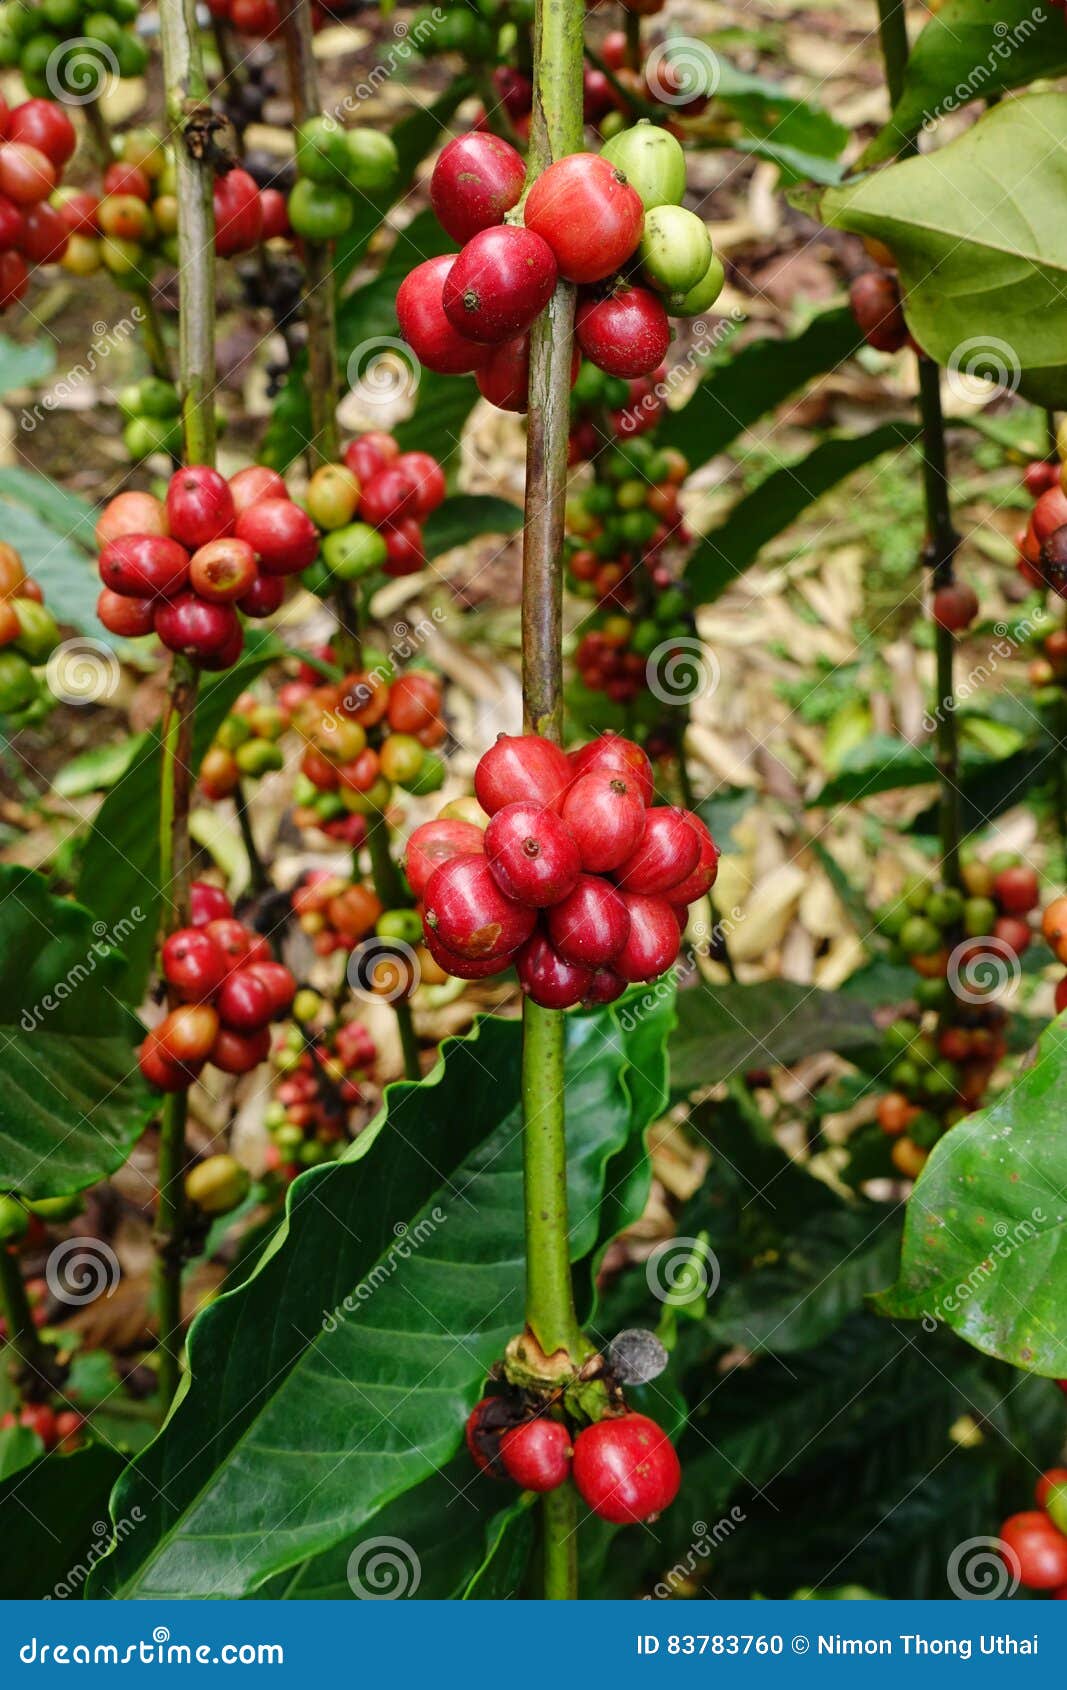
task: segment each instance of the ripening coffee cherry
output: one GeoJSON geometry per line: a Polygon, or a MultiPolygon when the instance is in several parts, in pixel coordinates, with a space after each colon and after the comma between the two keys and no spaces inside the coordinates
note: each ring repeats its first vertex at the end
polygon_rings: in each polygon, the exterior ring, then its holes
{"type": "Polygon", "coordinates": [[[454,856],[476,854],[484,850],[484,833],[478,826],[461,820],[442,817],[416,827],[408,839],[404,861],[405,872],[413,894],[418,899],[424,898],[431,875],[441,863],[454,856]]]}
{"type": "Polygon", "coordinates": [[[572,1452],[570,1436],[565,1426],[559,1421],[540,1416],[503,1432],[500,1442],[500,1458],[510,1478],[523,1489],[542,1493],[557,1489],[568,1477],[572,1452]]]}
{"type": "Polygon", "coordinates": [[[1036,908],[1040,900],[1040,887],[1037,872],[1029,865],[1020,863],[1006,867],[996,874],[993,883],[993,895],[1003,914],[1021,916],[1036,908]]]}
{"type": "Polygon", "coordinates": [[[977,595],[971,587],[964,583],[952,583],[936,589],[932,602],[932,613],[934,621],[941,627],[950,632],[961,632],[970,626],[978,612],[979,604],[977,595]]]}
{"type": "Polygon", "coordinates": [[[637,787],[621,773],[610,769],[593,769],[578,777],[568,790],[561,806],[561,814],[577,844],[584,870],[601,873],[620,867],[634,851],[643,833],[647,812],[637,787]]]}
{"type": "Polygon", "coordinates": [[[108,542],[99,556],[98,567],[103,584],[113,592],[125,597],[149,600],[173,596],[181,592],[188,579],[190,561],[188,552],[174,540],[157,535],[122,535],[108,542]]]}
{"type": "Polygon", "coordinates": [[[255,973],[251,967],[243,967],[231,972],[221,985],[214,1001],[223,1025],[227,1029],[246,1034],[253,1033],[269,1024],[273,1011],[273,994],[268,984],[255,973]]]}
{"type": "Polygon", "coordinates": [[[150,1030],[139,1048],[138,1061],[142,1075],[152,1085],[163,1092],[174,1093],[187,1090],[197,1078],[200,1064],[187,1065],[178,1062],[168,1055],[160,1041],[157,1030],[150,1030]]]}
{"type": "Polygon", "coordinates": [[[164,978],[182,1000],[202,1003],[212,998],[224,979],[230,965],[229,959],[216,941],[199,927],[188,927],[176,931],[164,941],[161,958],[164,978]]]}
{"type": "Polygon", "coordinates": [[[456,260],[456,255],[445,255],[422,262],[406,276],[397,293],[396,310],[401,333],[421,363],[436,373],[445,374],[469,373],[479,368],[486,358],[485,346],[458,332],[444,311],[442,294],[445,282],[456,260]]]}
{"type": "Polygon", "coordinates": [[[644,830],[635,850],[613,873],[618,886],[626,891],[644,894],[666,893],[686,879],[696,867],[701,853],[701,838],[688,812],[669,806],[646,810],[644,830]]]}
{"type": "Polygon", "coordinates": [[[549,245],[532,230],[508,224],[479,232],[466,243],[444,281],[441,304],[449,321],[460,334],[481,343],[497,344],[525,333],[551,298],[557,279],[556,261],[549,245]]]}
{"type": "Polygon", "coordinates": [[[1006,1551],[1005,1559],[1010,1569],[1017,1574],[1025,1588],[1033,1590],[1048,1590],[1067,1584],[1067,1539],[1053,1524],[1043,1511],[1021,1511],[1002,1522],[998,1535],[1006,1551]]]}
{"type": "Polygon", "coordinates": [[[576,153],[560,159],[541,174],[534,183],[524,205],[524,225],[542,237],[554,252],[561,276],[573,282],[590,283],[601,279],[617,271],[637,248],[645,212],[640,197],[624,176],[606,158],[590,153],[576,153]]]}
{"type": "Polygon", "coordinates": [[[592,985],[592,969],[565,960],[544,933],[536,931],[516,956],[516,968],[520,985],[525,994],[541,1007],[560,1010],[572,1007],[585,999],[592,985]]]}
{"type": "Polygon", "coordinates": [[[677,1454],[663,1430],[645,1415],[629,1412],[615,1419],[602,1420],[580,1431],[574,1442],[572,1469],[574,1482],[585,1503],[601,1518],[617,1524],[641,1523],[653,1519],[674,1500],[680,1484],[681,1472],[677,1454]]]}
{"type": "Polygon", "coordinates": [[[234,525],[234,534],[251,547],[262,570],[269,575],[286,575],[299,572],[309,567],[318,554],[319,540],[314,524],[308,514],[287,497],[261,498],[239,514],[234,525]]]}
{"type": "Polygon", "coordinates": [[[151,600],[124,596],[104,587],[98,597],[96,607],[97,617],[106,629],[123,638],[137,638],[152,633],[154,625],[154,606],[151,600]]]}
{"type": "Polygon", "coordinates": [[[1032,512],[1030,526],[1039,547],[1057,530],[1067,524],[1067,495],[1060,486],[1055,486],[1044,493],[1037,499],[1032,512]]]}
{"type": "Polygon", "coordinates": [[[146,493],[131,491],[118,494],[107,503],[96,525],[95,538],[97,545],[102,549],[123,536],[166,536],[168,532],[165,508],[161,501],[146,493]]]}
{"type": "Polygon", "coordinates": [[[514,959],[513,955],[496,956],[482,959],[466,958],[451,950],[441,942],[431,927],[427,925],[424,932],[424,942],[431,956],[440,968],[453,977],[465,980],[476,980],[489,978],[504,971],[514,959]]]}
{"type": "Polygon", "coordinates": [[[251,505],[269,498],[289,498],[284,480],[279,473],[263,465],[251,465],[237,472],[229,478],[229,485],[235,511],[238,515],[251,505]]]}
{"type": "Polygon", "coordinates": [[[634,378],[647,375],[658,368],[668,351],[671,337],[670,325],[662,302],[648,290],[619,283],[606,298],[585,300],[579,307],[576,318],[576,336],[583,353],[599,368],[614,376],[634,378]]]}
{"type": "Polygon", "coordinates": [[[231,536],[211,541],[194,552],[189,565],[189,584],[199,596],[209,600],[223,602],[243,599],[252,589],[257,579],[256,554],[246,542],[231,536]]]}
{"type": "Polygon", "coordinates": [[[544,907],[557,903],[572,890],[582,869],[582,862],[574,836],[556,812],[535,803],[521,802],[506,806],[495,813],[484,834],[484,852],[494,879],[508,896],[533,907],[544,907]]]}
{"type": "Polygon", "coordinates": [[[430,199],[434,212],[447,234],[461,246],[479,232],[502,223],[506,213],[519,202],[525,182],[525,164],[519,153],[505,141],[489,133],[472,133],[450,141],[438,158],[430,181],[430,199]]]}
{"type": "MultiPolygon", "coordinates": [[[[630,929],[630,916],[623,898],[607,881],[595,875],[582,874],[570,894],[549,910],[547,917],[548,933],[554,947],[566,961],[595,969],[612,962],[625,944],[630,929]]],[[[589,989],[596,989],[595,979],[589,989]]]]}
{"type": "Polygon", "coordinates": [[[908,330],[902,307],[899,283],[895,275],[873,270],[862,273],[852,283],[849,290],[849,302],[855,319],[866,342],[877,350],[888,353],[900,351],[908,341],[908,330]]]}
{"type": "Polygon", "coordinates": [[[271,1039],[269,1028],[265,1026],[251,1033],[241,1033],[229,1028],[221,1027],[211,1051],[209,1061],[223,1072],[237,1075],[249,1072],[265,1060],[270,1052],[271,1039]]]}
{"type": "Polygon", "coordinates": [[[484,811],[490,816],[509,803],[532,801],[548,807],[556,807],[572,779],[572,771],[566,755],[557,745],[537,735],[511,736],[502,733],[479,761],[474,778],[476,796],[484,811]]]}
{"type": "Polygon", "coordinates": [[[571,752],[569,758],[573,777],[597,769],[610,768],[622,771],[631,784],[635,784],[645,806],[651,805],[654,787],[652,766],[646,753],[634,742],[609,730],[586,745],[571,752]]]}
{"type": "Polygon", "coordinates": [[[231,1212],[243,1201],[249,1191],[251,1182],[249,1173],[232,1155],[221,1153],[206,1158],[194,1166],[185,1176],[184,1185],[185,1195],[202,1213],[213,1216],[231,1212]]]}
{"type": "Polygon", "coordinates": [[[204,465],[195,465],[178,471],[171,479],[166,496],[166,512],[171,536],[191,551],[232,532],[235,516],[233,497],[227,482],[218,471],[204,465]]]}
{"type": "Polygon", "coordinates": [[[156,1038],[160,1051],[172,1063],[196,1068],[206,1061],[219,1029],[219,1015],[212,1006],[204,1003],[184,1003],[171,1010],[155,1030],[156,1038]]]}
{"type": "Polygon", "coordinates": [[[681,937],[677,911],[664,897],[624,894],[624,900],[630,919],[630,927],[625,944],[612,961],[613,969],[628,982],[644,982],[656,979],[674,964],[680,949],[681,937]]]}
{"type": "Polygon", "coordinates": [[[536,921],[535,912],[505,895],[494,880],[484,855],[456,856],[441,864],[432,875],[426,890],[426,925],[452,953],[477,961],[510,955],[530,936],[536,921]]]}
{"type": "Polygon", "coordinates": [[[261,960],[248,964],[248,971],[263,983],[269,994],[271,1019],[280,1019],[288,1013],[296,996],[297,982],[288,967],[273,960],[261,960]]]}

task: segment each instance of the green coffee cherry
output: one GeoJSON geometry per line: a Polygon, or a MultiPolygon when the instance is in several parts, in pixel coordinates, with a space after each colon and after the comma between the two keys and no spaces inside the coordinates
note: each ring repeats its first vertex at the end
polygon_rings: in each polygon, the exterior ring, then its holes
{"type": "Polygon", "coordinates": [[[377,922],[375,929],[377,936],[387,939],[394,939],[410,945],[416,945],[422,941],[422,919],[415,909],[396,909],[384,912],[377,922]]]}
{"type": "Polygon", "coordinates": [[[322,554],[326,566],[335,577],[345,582],[359,579],[376,569],[383,567],[387,558],[386,544],[382,535],[365,523],[354,523],[326,535],[323,541],[322,554]]]}
{"type": "Polygon", "coordinates": [[[643,120],[609,139],[601,149],[602,155],[624,175],[641,198],[646,211],[667,204],[680,205],[686,188],[686,165],[684,152],[679,142],[664,129],[643,120]]]}
{"type": "Polygon", "coordinates": [[[187,1173],[184,1184],[186,1197],[207,1215],[218,1215],[229,1212],[242,1202],[250,1187],[250,1177],[247,1170],[229,1154],[219,1154],[207,1158],[187,1173]]]}
{"type": "Polygon", "coordinates": [[[924,916],[914,915],[906,921],[899,935],[899,941],[906,954],[922,956],[932,954],[940,948],[941,936],[938,928],[924,916]]]}

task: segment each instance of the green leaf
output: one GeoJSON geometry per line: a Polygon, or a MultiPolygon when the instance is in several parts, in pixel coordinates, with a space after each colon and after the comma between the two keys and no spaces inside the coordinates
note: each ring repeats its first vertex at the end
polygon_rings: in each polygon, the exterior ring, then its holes
{"type": "MultiPolygon", "coordinates": [[[[822,807],[854,802],[886,791],[913,787],[937,781],[938,777],[932,741],[916,744],[901,740],[890,734],[872,734],[860,744],[847,751],[841,760],[837,771],[809,802],[809,807],[822,807]]],[[[961,770],[967,775],[989,769],[995,760],[977,749],[964,747],[960,760],[961,770]]]]}
{"type": "Polygon", "coordinates": [[[861,435],[833,436],[822,441],[802,459],[774,471],[736,505],[723,524],[701,538],[690,557],[684,574],[697,604],[713,601],[754,562],[763,546],[784,530],[821,496],[857,470],[889,452],[912,446],[920,434],[917,425],[887,424],[861,435]]]}
{"type": "Polygon", "coordinates": [[[774,980],[754,985],[729,984],[713,987],[703,982],[677,996],[677,1027],[670,1041],[672,1089],[685,1093],[718,1082],[749,1069],[789,1064],[814,1051],[847,1052],[870,1046],[877,1038],[872,1017],[862,1003],[788,981],[774,980]]]}
{"type": "Polygon", "coordinates": [[[55,350],[51,341],[43,337],[27,343],[16,343],[5,335],[0,335],[0,395],[31,385],[49,375],[55,368],[55,350]]]}
{"type": "Polygon", "coordinates": [[[143,749],[145,735],[136,735],[89,748],[62,766],[52,782],[52,789],[61,796],[70,799],[109,789],[126,774],[143,749]]]}
{"type": "MultiPolygon", "coordinates": [[[[100,809],[86,843],[78,889],[109,929],[129,920],[134,905],[143,912],[134,929],[123,941],[127,967],[114,987],[130,1003],[140,1002],[151,970],[160,913],[158,814],[162,744],[157,730],[141,738],[127,772],[114,786],[100,809]]],[[[244,657],[235,667],[203,685],[197,705],[194,740],[194,767],[198,765],[235,698],[284,650],[276,636],[261,630],[247,639],[244,657]]]]}
{"type": "Polygon", "coordinates": [[[122,924],[108,925],[77,903],[52,896],[43,875],[0,864],[0,1021],[4,1034],[4,1083],[0,1091],[0,1190],[15,1190],[35,1199],[81,1190],[122,1165],[154,1110],[155,1098],[138,1072],[135,1053],[141,1026],[118,994],[125,967],[118,947],[139,933],[145,914],[135,905],[126,909],[122,924]]]}
{"type": "Polygon", "coordinates": [[[988,1108],[963,1120],[936,1144],[908,1203],[899,1280],[874,1304],[880,1312],[901,1318],[943,1321],[976,1348],[1022,1369],[1057,1378],[1067,1376],[1067,1340],[1061,1316],[1067,1261],[1062,1194],[1066,1177],[1061,1106],[1067,1077],[1067,1019],[1060,1017],[1039,1042],[1037,1060],[988,1108]]]}
{"type": "Polygon", "coordinates": [[[1042,405],[1057,407],[1067,403],[1067,233],[1047,209],[1059,195],[1067,130],[1067,94],[1035,94],[997,104],[963,135],[936,151],[898,163],[847,186],[825,191],[821,211],[828,223],[885,241],[898,259],[909,327],[920,345],[938,363],[967,374],[984,375],[1042,405]]]}
{"type": "MultiPolygon", "coordinates": [[[[189,1337],[190,1380],[160,1437],[119,1484],[113,1506],[118,1519],[135,1504],[147,1511],[145,1528],[119,1546],[97,1581],[110,1595],[243,1595],[287,1568],[378,1536],[376,1516],[446,1464],[461,1446],[463,1424],[491,1365],[522,1321],[524,1275],[519,1024],[489,1018],[464,1038],[446,1041],[428,1081],[388,1087],[381,1112],[342,1161],[303,1174],[289,1190],[286,1222],[249,1281],[201,1312],[189,1337]]],[[[581,1261],[594,1251],[607,1168],[635,1128],[628,1085],[630,1043],[619,1016],[612,1011],[567,1019],[568,1184],[572,1260],[581,1261]]]]}
{"type": "Polygon", "coordinates": [[[459,462],[458,447],[465,423],[479,396],[477,388],[471,377],[444,376],[423,369],[419,378],[418,393],[413,415],[392,430],[402,450],[427,450],[440,461],[452,480],[459,462]]]}
{"type": "Polygon", "coordinates": [[[508,500],[489,495],[461,494],[447,499],[427,520],[423,529],[427,560],[431,559],[482,534],[509,535],[522,527],[523,513],[521,508],[508,500]]]}
{"type": "MultiPolygon", "coordinates": [[[[110,1533],[107,1506],[109,1493],[124,1464],[118,1453],[102,1445],[93,1444],[67,1455],[53,1454],[37,1461],[0,1484],[0,1506],[7,1524],[0,1538],[0,1589],[5,1599],[81,1598],[91,1568],[104,1555],[110,1533]]],[[[122,1524],[123,1533],[138,1529],[136,1516],[122,1524]]]]}
{"type": "MultiPolygon", "coordinates": [[[[4,1481],[26,1468],[43,1453],[43,1443],[39,1436],[29,1428],[18,1425],[0,1429],[0,1481],[4,1481]]],[[[2,1564],[2,1548],[0,1548],[0,1564],[2,1564]]]]}
{"type": "Polygon", "coordinates": [[[737,144],[738,151],[768,158],[779,164],[786,182],[799,180],[834,181],[840,178],[840,169],[834,162],[849,140],[849,131],[820,106],[787,93],[781,85],[763,77],[742,72],[716,52],[717,79],[714,91],[716,102],[726,107],[741,123],[745,136],[737,144]]]}
{"type": "Polygon", "coordinates": [[[1036,78],[1052,78],[1067,72],[1067,42],[1061,13],[1048,4],[1035,4],[1033,0],[999,0],[994,10],[986,0],[945,0],[914,41],[907,65],[903,89],[890,121],[867,148],[860,163],[865,167],[896,155],[919,130],[932,128],[937,120],[977,100],[991,101],[1012,88],[1022,87],[1036,78]]]}
{"type": "Polygon", "coordinates": [[[656,440],[684,452],[693,470],[723,450],[744,431],[814,377],[841,364],[853,355],[861,341],[854,318],[848,306],[836,306],[818,313],[799,334],[786,338],[761,337],[734,351],[731,344],[719,349],[684,407],[666,412],[659,423],[656,440]]]}

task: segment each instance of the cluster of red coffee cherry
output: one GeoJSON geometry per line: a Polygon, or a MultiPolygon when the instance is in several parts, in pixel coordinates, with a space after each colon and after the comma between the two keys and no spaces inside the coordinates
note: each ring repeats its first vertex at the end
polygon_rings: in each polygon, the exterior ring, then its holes
{"type": "Polygon", "coordinates": [[[238,612],[257,619],[277,611],[284,597],[284,577],[307,568],[317,554],[319,537],[311,518],[291,499],[280,475],[259,465],[243,469],[227,480],[216,469],[201,465],[179,469],[170,479],[164,503],[145,493],[120,493],[106,506],[95,531],[100,550],[98,565],[103,587],[97,606],[98,619],[111,631],[129,638],[153,632],[172,651],[184,653],[205,669],[228,669],[243,651],[244,635],[238,612]]]}
{"type": "Polygon", "coordinates": [[[75,1410],[56,1410],[47,1403],[25,1403],[18,1412],[8,1411],[0,1417],[0,1431],[18,1426],[28,1430],[40,1438],[46,1453],[57,1451],[61,1454],[69,1454],[79,1446],[79,1436],[85,1418],[75,1410]]]}
{"type": "Polygon", "coordinates": [[[207,1061],[228,1074],[244,1074],[266,1059],[270,1050],[269,1024],[288,1015],[297,988],[291,971],[273,959],[267,942],[236,919],[225,893],[205,883],[196,883],[191,896],[191,925],[173,932],[164,942],[161,961],[164,979],[176,1004],[158,1025],[149,1031],[138,1052],[141,1071],[150,1083],[165,1093],[188,1090],[207,1061]]]}
{"type": "Polygon", "coordinates": [[[1019,554],[1017,569],[1028,584],[1049,589],[1061,597],[1067,598],[1067,493],[1063,485],[1063,470],[1058,459],[1036,460],[1028,465],[1024,478],[1026,488],[1036,499],[1027,527],[1017,536],[1019,554]]]}
{"type": "Polygon", "coordinates": [[[327,956],[339,951],[350,951],[372,933],[384,911],[382,901],[371,887],[327,869],[310,869],[290,893],[291,905],[301,930],[310,938],[316,955],[327,956]]]}
{"type": "Polygon", "coordinates": [[[419,797],[437,791],[445,780],[445,763],[436,751],[448,734],[442,714],[442,690],[439,678],[429,670],[413,668],[388,680],[381,669],[356,672],[338,682],[315,686],[293,712],[293,727],[307,741],[300,771],[318,792],[337,794],[345,808],[364,817],[384,810],[394,785],[419,797]]]}
{"type": "MultiPolygon", "coordinates": [[[[378,1057],[376,1045],[368,1029],[359,1020],[345,1020],[311,1036],[301,1024],[289,1027],[275,1046],[270,1060],[278,1076],[264,1122],[271,1140],[268,1169],[287,1184],[303,1168],[337,1156],[348,1139],[348,1114],[365,1100],[365,1087],[378,1057]]],[[[300,1023],[315,1017],[322,1002],[317,994],[304,987],[294,1003],[294,1015],[300,1023]]]]}
{"type": "Polygon", "coordinates": [[[479,761],[475,776],[475,796],[490,820],[483,831],[473,822],[443,817],[415,829],[408,842],[405,863],[412,891],[423,900],[425,944],[440,967],[457,978],[482,979],[515,965],[523,991],[544,1008],[565,1009],[580,1002],[611,1003],[629,983],[653,981],[676,961],[689,903],[707,893],[715,878],[718,852],[704,824],[691,811],[652,806],[652,767],[643,749],[621,736],[607,735],[569,754],[539,735],[501,736],[479,761]]]}
{"type": "Polygon", "coordinates": [[[656,1518],[676,1498],[682,1474],[677,1454],[665,1432],[647,1416],[628,1410],[573,1431],[565,1421],[536,1408],[531,1411],[518,1392],[483,1397],[469,1415],[465,1434],[468,1451],[479,1469],[495,1478],[510,1479],[524,1490],[547,1494],[571,1479],[583,1501],[600,1518],[618,1525],[646,1523],[656,1518]]]}
{"type": "Polygon", "coordinates": [[[1049,1591],[1055,1599],[1067,1599],[1067,1468],[1055,1467],[1040,1474],[1035,1489],[1037,1508],[1016,1513],[1004,1520],[998,1533],[1006,1566],[1024,1588],[1035,1591],[1049,1591]]]}
{"type": "Polygon", "coordinates": [[[413,574],[425,568],[424,521],[445,499],[446,485],[443,469],[433,455],[417,450],[402,452],[395,438],[383,431],[369,431],[347,444],[342,463],[323,464],[311,477],[306,496],[307,511],[325,535],[320,561],[305,583],[320,594],[330,591],[337,581],[357,581],[379,569],[392,578],[413,574]]]}
{"type": "Polygon", "coordinates": [[[982,1102],[995,1069],[1007,1053],[1007,1011],[996,998],[1034,936],[1028,918],[1041,899],[1037,874],[1017,853],[1002,852],[985,861],[970,853],[962,866],[963,890],[915,880],[897,903],[881,913],[878,925],[893,939],[896,954],[910,963],[917,975],[918,1017],[901,1016],[884,1031],[883,1042],[892,1090],[879,1100],[876,1120],[884,1133],[893,1140],[892,1159],[899,1172],[915,1178],[941,1133],[982,1102]],[[923,1026],[922,1011],[936,1010],[938,1019],[932,1030],[923,1026]]]}
{"type": "Polygon", "coordinates": [[[422,363],[441,374],[477,373],[482,393],[509,409],[517,409],[529,360],[529,331],[561,278],[581,285],[576,321],[577,346],[596,367],[623,378],[644,376],[661,365],[671,339],[668,313],[688,317],[707,309],[721,290],[724,275],[703,222],[681,206],[685,185],[685,156],[675,137],[646,123],[617,135],[600,154],[576,153],[555,162],[536,179],[524,201],[521,223],[504,221],[522,198],[526,165],[516,150],[492,134],[476,133],[451,141],[439,157],[431,181],[431,201],[442,227],[463,246],[460,253],[428,260],[407,275],[397,295],[400,330],[422,363]]]}
{"type": "Polygon", "coordinates": [[[31,267],[62,260],[68,245],[68,229],[60,209],[49,201],[76,146],[76,133],[67,113],[56,102],[34,97],[10,109],[0,95],[0,312],[22,298],[28,288],[31,267]]]}

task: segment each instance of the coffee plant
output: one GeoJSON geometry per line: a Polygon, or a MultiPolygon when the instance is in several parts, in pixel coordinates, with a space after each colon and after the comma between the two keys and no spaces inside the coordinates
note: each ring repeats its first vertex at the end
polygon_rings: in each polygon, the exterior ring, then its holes
{"type": "Polygon", "coordinates": [[[0,8],[0,1011],[0,1596],[456,1599],[1067,1596],[1067,1380],[1060,1113],[1067,1072],[1067,322],[1057,221],[1067,126],[1067,29],[1053,0],[807,7],[783,25],[744,5],[517,0],[405,10],[293,0],[7,1],[0,8]]]}

